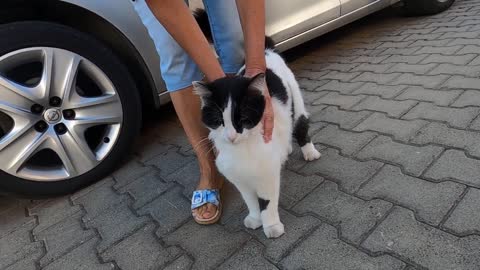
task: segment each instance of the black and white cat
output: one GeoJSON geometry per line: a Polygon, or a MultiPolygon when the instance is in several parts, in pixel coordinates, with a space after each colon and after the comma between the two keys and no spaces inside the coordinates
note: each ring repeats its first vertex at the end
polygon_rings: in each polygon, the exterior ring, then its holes
{"type": "Polygon", "coordinates": [[[210,83],[200,82],[194,82],[194,89],[201,98],[202,102],[202,120],[210,131],[209,137],[213,142],[219,153],[216,160],[216,164],[220,172],[237,187],[248,207],[250,213],[244,220],[244,225],[248,228],[255,229],[263,225],[264,234],[269,238],[275,238],[281,236],[284,232],[284,226],[279,219],[278,206],[280,189],[281,167],[292,151],[292,139],[295,138],[301,147],[304,158],[309,161],[320,158],[320,154],[312,143],[308,134],[308,117],[300,89],[294,75],[280,55],[270,48],[265,51],[267,69],[266,74],[258,75],[251,79],[240,76],[228,77],[217,80],[210,83]],[[265,79],[272,99],[272,103],[274,114],[274,127],[271,142],[265,144],[262,133],[263,127],[261,121],[265,106],[264,92],[264,85],[265,79]]]}

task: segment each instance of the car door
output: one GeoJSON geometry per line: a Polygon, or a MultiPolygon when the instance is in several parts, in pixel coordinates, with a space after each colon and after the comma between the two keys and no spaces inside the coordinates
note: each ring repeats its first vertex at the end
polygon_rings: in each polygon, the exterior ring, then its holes
{"type": "Polygon", "coordinates": [[[277,42],[281,42],[335,19],[339,17],[341,12],[340,5],[340,0],[266,0],[266,18],[267,22],[266,33],[270,36],[277,42]]]}
{"type": "Polygon", "coordinates": [[[342,16],[351,12],[375,2],[377,2],[380,0],[340,0],[341,2],[341,16],[342,16]]]}

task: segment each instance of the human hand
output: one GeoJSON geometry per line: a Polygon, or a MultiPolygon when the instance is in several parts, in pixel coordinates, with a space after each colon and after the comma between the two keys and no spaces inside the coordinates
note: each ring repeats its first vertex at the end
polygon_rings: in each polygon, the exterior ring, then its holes
{"type": "Polygon", "coordinates": [[[267,95],[265,95],[265,108],[262,120],[263,126],[263,136],[265,143],[269,143],[272,139],[273,130],[274,126],[274,114],[270,95],[268,93],[268,88],[267,90],[267,95]]]}

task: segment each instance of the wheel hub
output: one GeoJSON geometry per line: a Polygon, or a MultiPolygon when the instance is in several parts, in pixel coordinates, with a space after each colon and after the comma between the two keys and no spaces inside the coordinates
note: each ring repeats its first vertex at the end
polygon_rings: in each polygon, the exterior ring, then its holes
{"type": "Polygon", "coordinates": [[[52,108],[47,110],[46,110],[43,116],[44,120],[48,123],[51,124],[55,124],[61,121],[62,117],[60,116],[62,115],[59,109],[52,108]]]}

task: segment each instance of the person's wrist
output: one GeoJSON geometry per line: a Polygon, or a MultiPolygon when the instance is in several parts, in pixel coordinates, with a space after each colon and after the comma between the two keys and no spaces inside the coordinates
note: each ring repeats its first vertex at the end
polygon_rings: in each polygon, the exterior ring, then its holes
{"type": "Polygon", "coordinates": [[[250,78],[262,73],[265,73],[266,71],[266,67],[258,66],[260,67],[247,67],[245,71],[245,76],[250,78]]]}

